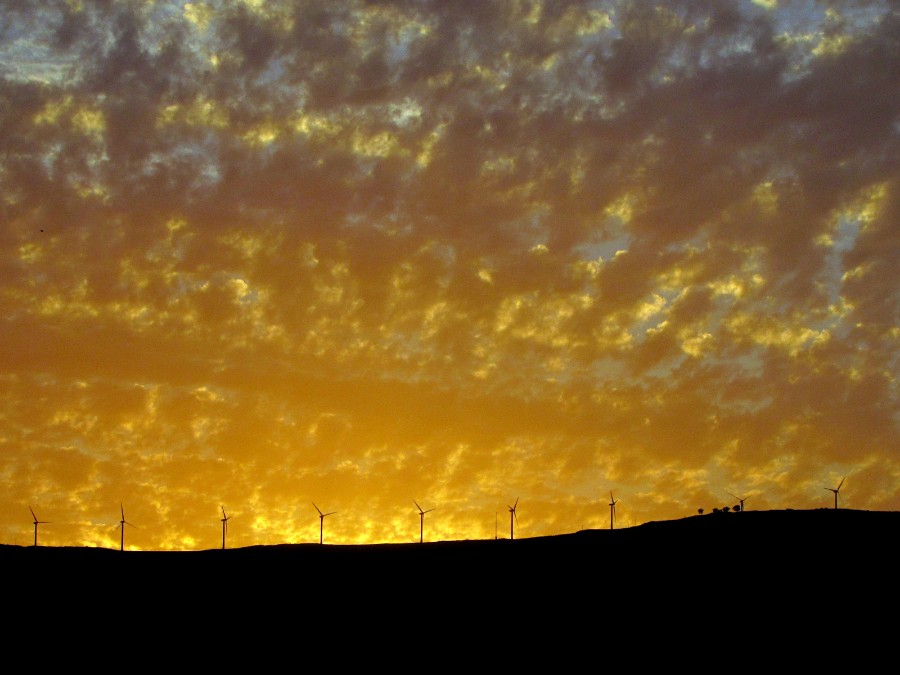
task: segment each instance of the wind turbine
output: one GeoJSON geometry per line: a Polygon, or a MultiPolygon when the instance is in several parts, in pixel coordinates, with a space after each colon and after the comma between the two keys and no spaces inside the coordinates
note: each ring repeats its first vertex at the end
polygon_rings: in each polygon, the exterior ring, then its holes
{"type": "Polygon", "coordinates": [[[225,545],[227,526],[227,521],[231,518],[226,515],[223,505],[221,506],[223,517],[221,520],[222,524],[222,549],[225,550],[225,545]]]}
{"type": "Polygon", "coordinates": [[[744,502],[746,498],[742,498],[737,496],[732,493],[728,492],[728,494],[738,500],[739,500],[740,506],[740,511],[743,512],[744,510],[744,502]]]}
{"type": "Polygon", "coordinates": [[[323,531],[324,517],[332,514],[337,512],[322,513],[320,509],[313,503],[313,505],[319,513],[320,521],[320,544],[324,543],[323,542],[323,531]]]}
{"type": "Polygon", "coordinates": [[[609,503],[610,509],[610,530],[614,529],[615,512],[615,508],[618,501],[613,497],[613,493],[614,492],[610,491],[611,502],[609,503]]]}
{"type": "Polygon", "coordinates": [[[137,527],[125,520],[124,511],[123,505],[120,503],[121,516],[121,520],[119,524],[115,529],[121,529],[120,540],[120,551],[124,551],[124,537],[125,525],[130,525],[133,527],[137,527]]]}
{"type": "Polygon", "coordinates": [[[840,482],[836,488],[823,488],[834,493],[834,509],[838,509],[838,503],[839,491],[843,483],[846,478],[846,475],[840,482]]]}
{"type": "Polygon", "coordinates": [[[419,510],[420,514],[420,543],[424,542],[423,541],[424,523],[424,515],[428,512],[432,511],[437,507],[423,511],[416,501],[417,500],[413,500],[419,510]]]}
{"type": "Polygon", "coordinates": [[[29,505],[29,509],[34,519],[34,546],[37,546],[38,524],[42,523],[48,523],[51,521],[39,521],[34,513],[33,509],[29,505]]]}
{"type": "Polygon", "coordinates": [[[518,498],[512,507],[508,506],[510,513],[510,539],[512,540],[514,537],[513,522],[517,523],[516,507],[519,500],[518,498]]]}

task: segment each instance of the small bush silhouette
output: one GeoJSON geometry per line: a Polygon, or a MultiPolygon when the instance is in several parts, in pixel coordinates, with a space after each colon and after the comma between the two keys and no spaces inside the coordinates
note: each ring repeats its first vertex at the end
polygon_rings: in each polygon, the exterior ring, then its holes
{"type": "Polygon", "coordinates": [[[699,508],[698,511],[699,514],[702,515],[704,514],[704,510],[703,508],[699,508]]]}

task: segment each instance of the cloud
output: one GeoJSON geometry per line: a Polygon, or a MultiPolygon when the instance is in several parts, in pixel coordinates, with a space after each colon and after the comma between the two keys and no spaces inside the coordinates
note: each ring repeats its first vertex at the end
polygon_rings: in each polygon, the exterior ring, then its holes
{"type": "Polygon", "coordinates": [[[130,520],[158,523],[127,534],[140,549],[217,546],[224,503],[233,545],[318,540],[317,504],[340,514],[328,523],[331,542],[414,541],[420,532],[413,498],[428,509],[431,538],[489,537],[493,513],[519,498],[523,537],[608,523],[607,492],[616,490],[620,526],[710,510],[734,494],[753,494],[753,508],[828,507],[822,488],[856,471],[846,502],[855,508],[896,509],[897,402],[897,84],[897,15],[886,2],[796,6],[760,2],[696,3],[210,3],[19,4],[3,19],[0,100],[2,387],[0,531],[4,542],[25,540],[27,504],[61,525],[41,531],[46,543],[116,546],[117,503],[126,501],[130,520]]]}

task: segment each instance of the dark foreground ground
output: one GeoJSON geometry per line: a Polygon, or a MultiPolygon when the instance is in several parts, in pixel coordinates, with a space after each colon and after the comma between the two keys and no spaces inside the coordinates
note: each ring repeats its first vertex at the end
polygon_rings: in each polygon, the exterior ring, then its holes
{"type": "Polygon", "coordinates": [[[78,588],[90,583],[105,584],[118,579],[135,593],[152,591],[155,598],[203,587],[208,580],[222,580],[233,590],[252,589],[278,597],[293,590],[305,597],[352,597],[356,595],[450,593],[459,598],[470,593],[505,594],[513,583],[518,592],[537,594],[579,593],[597,588],[612,596],[627,594],[629,586],[672,585],[718,579],[723,587],[780,584],[817,575],[872,574],[892,566],[900,532],[900,512],[821,509],[708,514],[614,530],[586,530],[568,534],[512,540],[476,540],[372,545],[288,544],[178,552],[134,551],[81,547],[0,546],[0,562],[4,575],[42,579],[42,585],[78,588]]]}
{"type": "MultiPolygon", "coordinates": [[[[498,650],[507,650],[519,665],[530,665],[526,654],[565,649],[574,662],[555,671],[581,670],[585,650],[598,655],[620,643],[619,635],[677,643],[681,647],[630,646],[633,665],[657,663],[663,658],[687,668],[740,637],[744,652],[724,656],[727,670],[761,654],[786,653],[799,664],[786,670],[804,672],[798,661],[826,663],[828,650],[855,649],[864,661],[893,646],[892,627],[900,598],[896,549],[900,536],[900,512],[819,509],[707,514],[613,530],[594,530],[537,538],[367,545],[291,544],[185,552],[141,552],[91,548],[0,546],[0,572],[6,588],[6,614],[33,631],[88,631],[99,640],[141,640],[141,632],[168,647],[206,635],[216,664],[247,640],[279,641],[272,649],[300,649],[304,655],[318,643],[331,645],[331,659],[356,660],[379,644],[405,644],[408,656],[439,643],[444,656],[486,654],[499,660],[498,650]]],[[[428,670],[444,671],[439,654],[428,670]]],[[[263,661],[278,652],[262,651],[263,661]]],[[[859,660],[855,672],[867,672],[859,660]]]]}

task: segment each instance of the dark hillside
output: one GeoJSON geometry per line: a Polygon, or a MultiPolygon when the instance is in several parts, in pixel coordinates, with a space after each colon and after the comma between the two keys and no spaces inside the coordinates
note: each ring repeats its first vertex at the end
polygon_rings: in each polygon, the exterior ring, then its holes
{"type": "Polygon", "coordinates": [[[128,551],[80,547],[44,547],[0,546],[0,561],[8,573],[40,570],[52,578],[101,578],[109,574],[141,574],[145,580],[166,579],[173,588],[196,577],[237,574],[253,577],[260,584],[288,582],[299,575],[377,590],[386,582],[402,586],[407,578],[418,578],[431,586],[482,586],[501,583],[504,577],[528,581],[532,588],[575,589],[597,571],[616,567],[618,578],[636,581],[651,577],[667,581],[688,575],[737,574],[767,579],[777,569],[779,576],[789,572],[801,573],[831,566],[837,553],[844,570],[878,570],[894,549],[900,530],[900,512],[819,509],[707,514],[613,530],[586,530],[568,534],[512,540],[470,540],[397,544],[350,545],[288,544],[178,552],[128,551]]]}
{"type": "Polygon", "coordinates": [[[172,571],[207,571],[224,566],[280,565],[299,566],[324,572],[330,569],[374,566],[387,573],[392,566],[428,564],[449,567],[468,564],[503,565],[510,563],[555,566],[589,561],[593,565],[611,557],[636,562],[645,559],[712,563],[725,553],[764,551],[784,557],[783,563],[812,564],[833,544],[854,551],[856,556],[867,557],[892,550],[896,536],[900,533],[900,512],[880,512],[825,508],[813,510],[754,511],[706,514],[612,530],[586,530],[565,534],[517,539],[465,540],[417,543],[353,545],[300,543],[191,551],[128,551],[83,547],[43,547],[0,545],[0,560],[5,566],[32,565],[79,568],[82,573],[126,567],[172,571]]]}
{"type": "MultiPolygon", "coordinates": [[[[400,653],[438,660],[428,670],[446,670],[443,655],[508,663],[495,651],[485,655],[485,647],[515,650],[515,663],[565,672],[579,669],[611,643],[611,625],[631,642],[629,662],[638,667],[678,663],[718,663],[724,645],[732,645],[728,663],[739,666],[748,658],[778,659],[786,671],[798,670],[812,647],[849,649],[878,635],[899,601],[894,549],[900,530],[900,513],[821,509],[709,514],[615,530],[591,530],[538,538],[367,545],[291,544],[183,552],[140,552],[90,548],[0,546],[0,568],[7,591],[8,643],[59,636],[101,644],[122,633],[132,642],[115,642],[117,648],[143,650],[140,657],[193,662],[208,671],[211,663],[231,667],[230,650],[253,650],[254,671],[281,667],[282,649],[327,645],[338,662],[370,664],[386,645],[403,644],[400,653]],[[528,654],[541,654],[545,660],[536,664],[528,654]]],[[[888,646],[883,640],[859,657],[864,660],[888,646]]],[[[42,660],[63,656],[50,646],[40,652],[42,660]]]]}

